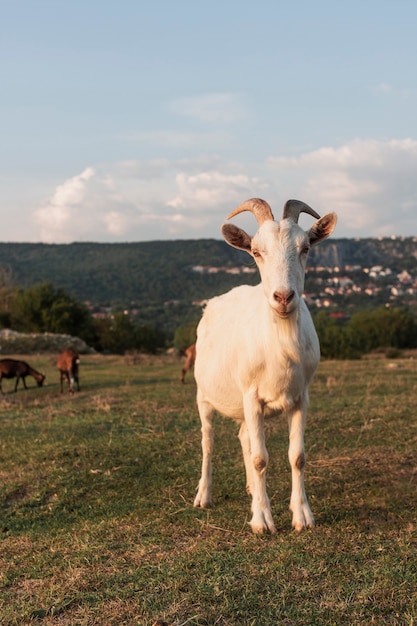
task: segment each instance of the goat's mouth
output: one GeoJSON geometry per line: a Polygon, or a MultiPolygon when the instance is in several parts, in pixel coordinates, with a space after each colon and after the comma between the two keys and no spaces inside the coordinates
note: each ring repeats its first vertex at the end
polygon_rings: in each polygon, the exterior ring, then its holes
{"type": "Polygon", "coordinates": [[[275,302],[272,308],[276,314],[280,319],[286,319],[290,318],[295,312],[297,308],[292,305],[290,306],[286,305],[278,304],[275,302]]]}

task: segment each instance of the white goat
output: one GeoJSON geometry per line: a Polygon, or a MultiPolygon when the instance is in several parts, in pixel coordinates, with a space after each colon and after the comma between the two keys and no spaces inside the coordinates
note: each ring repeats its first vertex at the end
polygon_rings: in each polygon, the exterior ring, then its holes
{"type": "Polygon", "coordinates": [[[213,437],[212,416],[214,410],[241,423],[239,437],[243,453],[248,493],[252,496],[252,529],[254,533],[276,532],[266,488],[266,473],[268,454],[265,444],[264,418],[286,413],[289,421],[289,458],[292,474],[292,489],[290,507],[293,514],[292,525],[297,531],[314,526],[314,520],[304,490],[304,431],[308,401],[308,387],[320,358],[319,343],[309,311],[302,297],[306,260],[310,247],[329,236],[336,226],[336,215],[332,213],[321,217],[304,202],[290,200],[285,204],[282,221],[275,221],[268,203],[259,199],[250,199],[229,214],[228,219],[244,211],[251,211],[258,221],[259,229],[253,237],[231,223],[222,225],[222,233],[227,243],[252,255],[260,271],[261,283],[256,286],[241,286],[209,301],[198,327],[195,372],[197,384],[197,401],[202,427],[202,471],[194,506],[205,508],[211,506],[213,437]],[[306,233],[298,224],[299,212],[307,213],[318,219],[306,233]]]}

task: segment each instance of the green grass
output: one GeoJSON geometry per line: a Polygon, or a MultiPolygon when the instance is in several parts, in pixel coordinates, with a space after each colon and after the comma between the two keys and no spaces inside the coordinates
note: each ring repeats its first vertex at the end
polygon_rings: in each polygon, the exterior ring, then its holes
{"type": "Polygon", "coordinates": [[[306,441],[306,489],[318,527],[300,534],[292,531],[289,511],[290,475],[287,459],[288,436],[285,418],[268,424],[268,489],[279,534],[256,536],[249,531],[250,501],[245,492],[245,477],[235,423],[217,417],[214,468],[214,508],[207,512],[191,506],[201,470],[200,424],[195,407],[195,386],[190,374],[184,387],[179,382],[181,361],[92,356],[81,357],[81,393],[59,395],[57,372],[50,357],[26,357],[27,361],[47,374],[47,385],[40,389],[28,378],[29,390],[12,393],[14,381],[3,382],[6,393],[0,400],[0,623],[6,625],[169,625],[240,626],[374,624],[411,625],[417,623],[417,421],[415,415],[417,384],[417,361],[397,359],[393,368],[387,360],[321,363],[312,386],[306,441]]]}

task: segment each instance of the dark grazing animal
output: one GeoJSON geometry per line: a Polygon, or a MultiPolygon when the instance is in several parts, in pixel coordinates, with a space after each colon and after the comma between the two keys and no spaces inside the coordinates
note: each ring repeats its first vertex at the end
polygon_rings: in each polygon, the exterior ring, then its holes
{"type": "Polygon", "coordinates": [[[186,373],[194,364],[196,356],[196,344],[194,343],[187,348],[186,348],[184,352],[186,359],[185,363],[182,369],[181,382],[181,383],[185,384],[185,375],[186,373]]]}
{"type": "Polygon", "coordinates": [[[76,383],[78,392],[80,391],[79,378],[79,370],[78,368],[80,360],[79,356],[71,347],[60,354],[57,361],[57,366],[60,372],[60,392],[63,393],[63,382],[65,378],[68,383],[68,388],[70,393],[74,393],[74,383],[76,383]]]}
{"type": "Polygon", "coordinates": [[[27,362],[8,358],[4,359],[0,359],[0,390],[3,395],[4,393],[2,386],[2,379],[7,379],[16,378],[15,388],[14,390],[16,393],[20,378],[22,380],[25,389],[28,389],[25,379],[29,374],[34,377],[39,387],[42,386],[45,379],[45,375],[35,370],[27,362]]]}

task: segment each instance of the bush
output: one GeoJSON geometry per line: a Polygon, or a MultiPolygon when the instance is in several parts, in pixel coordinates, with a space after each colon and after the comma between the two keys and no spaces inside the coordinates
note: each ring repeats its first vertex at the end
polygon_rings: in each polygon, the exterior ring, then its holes
{"type": "Polygon", "coordinates": [[[128,351],[133,350],[144,351],[154,353],[165,344],[165,337],[162,332],[150,325],[142,324],[137,324],[122,312],[117,312],[108,318],[95,321],[95,327],[97,338],[96,348],[99,350],[116,354],[123,354],[128,351]]]}
{"type": "Polygon", "coordinates": [[[326,358],[343,359],[350,359],[359,358],[364,354],[380,349],[402,350],[406,348],[410,349],[417,347],[417,323],[415,317],[407,308],[388,308],[382,307],[372,311],[364,311],[354,314],[350,320],[341,322],[328,317],[326,311],[321,311],[313,318],[320,343],[322,356],[326,358]]]}
{"type": "Polygon", "coordinates": [[[11,319],[11,324],[14,329],[23,332],[45,333],[45,332],[78,336],[88,342],[94,341],[94,328],[92,318],[86,306],[73,298],[62,289],[57,289],[50,283],[41,283],[18,293],[12,304],[11,319]]]}
{"type": "Polygon", "coordinates": [[[198,322],[192,322],[178,328],[175,332],[174,339],[174,346],[178,351],[183,351],[192,344],[196,342],[196,329],[198,322]]]}
{"type": "Polygon", "coordinates": [[[396,359],[400,357],[401,356],[401,352],[399,349],[395,348],[389,348],[385,353],[385,357],[388,359],[396,359]]]}

